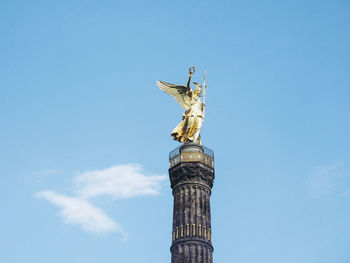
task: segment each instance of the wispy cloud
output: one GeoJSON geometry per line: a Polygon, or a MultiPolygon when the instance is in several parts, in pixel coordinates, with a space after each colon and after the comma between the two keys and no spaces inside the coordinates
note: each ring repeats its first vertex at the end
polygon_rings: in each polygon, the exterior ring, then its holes
{"type": "Polygon", "coordinates": [[[71,193],[71,196],[67,195],[59,194],[51,190],[46,190],[35,193],[35,197],[43,198],[59,207],[60,209],[59,214],[63,219],[65,223],[79,226],[84,230],[97,233],[114,232],[118,232],[122,234],[124,241],[128,235],[119,223],[105,214],[103,210],[91,204],[89,200],[103,196],[111,197],[114,200],[122,198],[131,198],[137,196],[154,195],[159,194],[162,182],[167,178],[163,175],[145,175],[141,165],[135,164],[127,164],[125,165],[117,165],[106,169],[100,170],[88,171],[76,174],[73,178],[74,189],[71,193]]]}
{"type": "Polygon", "coordinates": [[[327,165],[313,168],[309,175],[307,179],[307,184],[309,193],[313,198],[318,198],[335,195],[344,197],[350,195],[350,170],[346,168],[343,162],[334,162],[334,163],[327,165]]]}
{"type": "Polygon", "coordinates": [[[76,185],[76,194],[85,199],[106,195],[112,197],[113,199],[128,198],[144,195],[155,195],[159,193],[161,182],[164,181],[165,177],[160,175],[145,176],[141,166],[137,164],[128,164],[122,165],[115,166],[102,170],[84,172],[75,176],[74,181],[76,185]]]}
{"type": "Polygon", "coordinates": [[[63,219],[65,223],[70,224],[75,224],[80,226],[83,230],[90,231],[99,233],[106,232],[113,232],[117,231],[123,233],[124,231],[116,222],[104,214],[102,210],[94,206],[87,201],[86,200],[74,197],[70,197],[60,194],[55,193],[54,191],[47,190],[36,193],[36,197],[43,198],[51,202],[60,208],[59,214],[63,219]]]}

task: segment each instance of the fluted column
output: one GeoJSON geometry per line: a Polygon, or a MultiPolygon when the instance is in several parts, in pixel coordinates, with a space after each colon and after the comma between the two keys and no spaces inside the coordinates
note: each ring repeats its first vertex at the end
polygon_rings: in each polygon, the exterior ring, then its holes
{"type": "Polygon", "coordinates": [[[213,160],[209,163],[204,153],[203,147],[197,144],[192,143],[184,144],[179,150],[179,154],[186,153],[186,160],[183,158],[175,165],[170,168],[169,171],[171,186],[173,190],[174,202],[171,254],[172,252],[172,263],[212,263],[212,258],[213,248],[211,242],[212,235],[211,230],[210,197],[214,179],[214,173],[213,160]],[[202,157],[197,158],[197,154],[202,154],[202,157]],[[193,153],[193,158],[188,152],[193,153]]]}

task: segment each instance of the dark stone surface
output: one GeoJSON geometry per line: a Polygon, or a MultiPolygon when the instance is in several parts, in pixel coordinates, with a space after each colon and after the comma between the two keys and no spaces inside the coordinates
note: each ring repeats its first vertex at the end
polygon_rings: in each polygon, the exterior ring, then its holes
{"type": "Polygon", "coordinates": [[[169,173],[171,184],[172,189],[173,189],[180,185],[189,183],[193,184],[195,183],[200,184],[206,187],[210,190],[212,188],[215,176],[214,169],[200,162],[182,162],[173,167],[169,169],[169,173]]]}
{"type": "MultiPolygon", "coordinates": [[[[169,169],[169,174],[174,198],[173,227],[172,238],[173,242],[171,247],[172,259],[171,263],[212,263],[212,258],[213,248],[211,244],[211,224],[210,201],[211,190],[214,180],[214,169],[200,162],[182,162],[169,169]]],[[[201,150],[197,145],[193,145],[198,149],[201,150]]]]}

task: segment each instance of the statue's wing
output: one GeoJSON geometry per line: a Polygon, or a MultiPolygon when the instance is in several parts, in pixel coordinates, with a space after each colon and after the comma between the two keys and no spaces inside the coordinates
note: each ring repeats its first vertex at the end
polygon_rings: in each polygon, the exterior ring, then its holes
{"type": "Polygon", "coordinates": [[[188,110],[191,106],[191,102],[190,104],[191,99],[187,92],[187,87],[180,85],[176,85],[161,81],[157,81],[157,84],[160,88],[162,90],[175,98],[175,99],[181,106],[183,108],[186,110],[188,110]]]}

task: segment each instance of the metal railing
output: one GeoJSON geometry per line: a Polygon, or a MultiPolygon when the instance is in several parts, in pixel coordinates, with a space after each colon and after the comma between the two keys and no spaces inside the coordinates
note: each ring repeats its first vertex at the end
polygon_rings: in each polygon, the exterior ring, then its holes
{"type": "Polygon", "coordinates": [[[202,146],[204,150],[204,154],[208,155],[209,156],[214,159],[214,151],[204,146],[202,146]]]}
{"type": "Polygon", "coordinates": [[[173,159],[174,157],[180,154],[180,148],[183,146],[181,145],[179,146],[173,150],[169,153],[169,160],[173,159]]]}
{"type": "Polygon", "coordinates": [[[203,153],[202,151],[198,151],[198,148],[192,151],[191,152],[191,148],[186,148],[186,151],[181,152],[181,147],[184,145],[182,145],[173,150],[169,153],[169,164],[170,168],[176,165],[181,162],[200,162],[205,164],[213,168],[214,168],[214,152],[210,149],[204,146],[200,146],[203,148],[203,153]]]}

